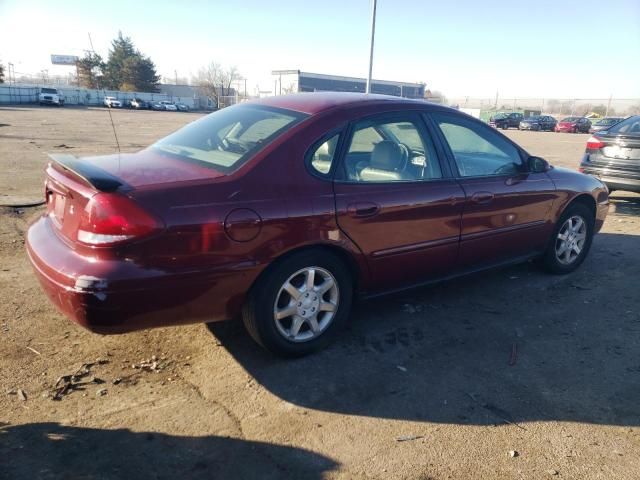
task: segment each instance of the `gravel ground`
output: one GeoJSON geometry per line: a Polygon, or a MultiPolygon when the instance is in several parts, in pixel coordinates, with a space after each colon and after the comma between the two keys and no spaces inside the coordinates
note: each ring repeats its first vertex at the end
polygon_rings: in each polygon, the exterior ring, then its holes
{"type": "MultiPolygon", "coordinates": [[[[253,345],[239,324],[196,325],[105,337],[82,330],[56,312],[37,285],[24,252],[24,232],[40,208],[0,208],[0,478],[21,479],[213,478],[500,479],[526,478],[637,479],[640,468],[640,306],[640,195],[615,193],[604,231],[596,237],[589,257],[576,273],[564,277],[544,275],[531,263],[357,304],[349,327],[338,342],[318,355],[294,361],[277,360],[253,345]],[[77,372],[76,386],[54,400],[56,379],[77,372]]],[[[0,204],[40,199],[46,152],[57,151],[84,154],[112,152],[115,144],[107,111],[100,109],[14,108],[0,108],[0,204]]],[[[116,111],[112,112],[122,151],[134,151],[193,119],[198,114],[116,111]]],[[[577,167],[587,135],[508,131],[509,135],[530,151],[558,165],[577,167]]]]}

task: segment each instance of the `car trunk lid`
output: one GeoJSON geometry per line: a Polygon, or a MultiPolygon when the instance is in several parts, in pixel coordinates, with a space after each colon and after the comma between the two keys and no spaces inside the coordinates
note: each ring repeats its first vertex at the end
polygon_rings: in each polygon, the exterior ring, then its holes
{"type": "Polygon", "coordinates": [[[211,168],[193,164],[148,150],[144,150],[138,153],[81,158],[64,154],[50,154],[51,161],[46,169],[45,194],[48,214],[57,230],[66,238],[76,242],[83,213],[94,196],[101,193],[114,194],[130,197],[134,197],[133,191],[145,188],[163,188],[174,183],[201,180],[211,180],[224,177],[223,173],[211,168]]]}

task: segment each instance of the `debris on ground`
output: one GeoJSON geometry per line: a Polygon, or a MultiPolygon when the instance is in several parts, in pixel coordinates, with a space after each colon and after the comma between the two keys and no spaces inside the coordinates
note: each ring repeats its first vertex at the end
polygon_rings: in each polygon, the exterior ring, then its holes
{"type": "Polygon", "coordinates": [[[122,378],[120,377],[116,377],[118,378],[115,378],[112,382],[113,385],[117,385],[122,382],[122,378]]]}
{"type": "Polygon", "coordinates": [[[419,435],[407,435],[405,436],[401,436],[396,438],[397,443],[398,442],[402,442],[411,441],[419,439],[424,438],[423,436],[419,435]]]}
{"type": "Polygon", "coordinates": [[[41,355],[41,353],[35,349],[29,346],[26,347],[26,348],[34,353],[38,355],[41,355]]]}
{"type": "Polygon", "coordinates": [[[516,364],[517,358],[517,344],[513,342],[510,357],[508,363],[509,366],[513,366],[516,364]]]}
{"type": "Polygon", "coordinates": [[[89,379],[83,380],[91,374],[91,368],[96,365],[100,365],[108,363],[108,360],[99,359],[94,362],[86,363],[83,364],[72,374],[60,376],[57,380],[52,393],[52,400],[61,400],[63,396],[68,394],[75,390],[84,390],[85,386],[93,384],[100,384],[105,383],[103,380],[94,376],[89,379]]]}
{"type": "Polygon", "coordinates": [[[399,365],[398,365],[395,367],[399,370],[403,372],[407,372],[407,368],[403,366],[399,365]]]}
{"type": "Polygon", "coordinates": [[[18,398],[22,401],[27,401],[27,396],[24,390],[20,389],[18,389],[17,392],[18,398]]]}
{"type": "Polygon", "coordinates": [[[511,458],[514,458],[519,456],[519,452],[515,450],[512,450],[508,452],[508,453],[511,458]]]}
{"type": "Polygon", "coordinates": [[[170,362],[162,358],[158,358],[155,354],[149,359],[143,360],[136,364],[131,365],[132,368],[137,369],[148,371],[159,372],[163,370],[170,365],[170,362]]]}
{"type": "Polygon", "coordinates": [[[103,396],[107,394],[107,389],[105,388],[103,388],[96,391],[96,396],[103,396]]]}
{"type": "Polygon", "coordinates": [[[559,473],[558,471],[554,469],[551,469],[547,471],[548,474],[554,476],[558,475],[559,473]]]}

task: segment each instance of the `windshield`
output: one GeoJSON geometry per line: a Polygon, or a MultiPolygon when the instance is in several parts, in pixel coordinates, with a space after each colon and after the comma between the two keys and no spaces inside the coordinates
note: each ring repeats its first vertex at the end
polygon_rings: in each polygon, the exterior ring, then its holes
{"type": "Polygon", "coordinates": [[[41,93],[50,94],[57,94],[57,90],[53,88],[42,88],[41,91],[41,93]]]}
{"type": "Polygon", "coordinates": [[[507,118],[508,115],[504,113],[499,113],[492,117],[496,120],[498,120],[502,119],[507,118]]]}
{"type": "Polygon", "coordinates": [[[626,119],[610,128],[609,128],[608,132],[611,134],[620,134],[625,135],[636,136],[640,137],[640,115],[637,115],[626,119]]]}
{"type": "Polygon", "coordinates": [[[307,116],[293,111],[255,105],[243,104],[222,109],[186,126],[151,146],[156,150],[187,160],[194,161],[227,173],[234,171],[261,149],[283,132],[307,116]]]}
{"type": "Polygon", "coordinates": [[[542,119],[542,117],[540,116],[532,116],[530,117],[525,119],[525,121],[541,121],[542,119]]]}
{"type": "Polygon", "coordinates": [[[578,121],[580,117],[567,117],[562,120],[562,122],[574,122],[578,121]]]}

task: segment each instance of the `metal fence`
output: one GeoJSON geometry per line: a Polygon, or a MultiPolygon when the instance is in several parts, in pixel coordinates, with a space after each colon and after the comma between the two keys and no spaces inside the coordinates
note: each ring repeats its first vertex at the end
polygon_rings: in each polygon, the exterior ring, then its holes
{"type": "MultiPolygon", "coordinates": [[[[187,105],[190,109],[201,110],[213,110],[217,108],[223,108],[243,101],[243,97],[237,95],[219,97],[217,107],[215,100],[198,97],[180,97],[173,95],[158,93],[130,92],[80,88],[72,86],[54,86],[64,97],[64,104],[69,105],[100,106],[104,105],[104,97],[114,97],[125,105],[131,100],[135,98],[150,102],[170,101],[187,105]]],[[[37,104],[40,88],[53,88],[51,84],[36,85],[20,84],[1,84],[0,89],[0,105],[7,104],[37,104]]]]}

